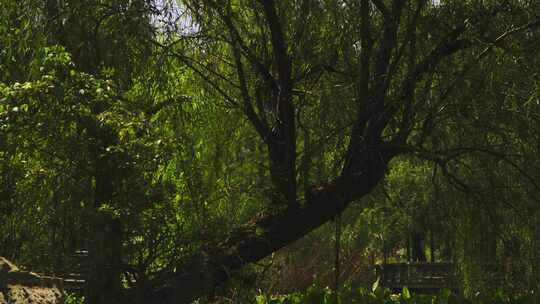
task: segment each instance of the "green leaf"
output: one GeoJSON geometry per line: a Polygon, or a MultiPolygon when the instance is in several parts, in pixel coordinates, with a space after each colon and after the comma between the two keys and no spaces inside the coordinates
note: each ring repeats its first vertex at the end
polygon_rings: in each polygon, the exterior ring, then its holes
{"type": "Polygon", "coordinates": [[[372,291],[373,292],[374,292],[379,288],[380,276],[373,284],[371,289],[372,291]]]}
{"type": "Polygon", "coordinates": [[[256,296],[256,304],[266,304],[267,302],[266,296],[262,294],[256,296]]]}
{"type": "Polygon", "coordinates": [[[408,300],[411,299],[411,295],[409,289],[407,287],[403,287],[402,292],[402,297],[404,300],[408,300]]]}
{"type": "Polygon", "coordinates": [[[450,298],[451,293],[452,293],[450,289],[449,289],[446,288],[441,290],[440,295],[441,299],[448,300],[449,296],[450,298]]]}

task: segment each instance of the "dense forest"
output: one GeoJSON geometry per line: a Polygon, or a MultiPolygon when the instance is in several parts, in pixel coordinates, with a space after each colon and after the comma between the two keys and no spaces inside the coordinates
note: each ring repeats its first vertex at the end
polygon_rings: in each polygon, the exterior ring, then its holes
{"type": "Polygon", "coordinates": [[[34,271],[55,274],[75,252],[84,252],[89,268],[83,294],[85,303],[264,303],[266,295],[286,295],[320,287],[320,291],[378,284],[377,277],[368,270],[379,264],[449,262],[455,269],[458,293],[465,296],[494,291],[510,296],[528,294],[540,287],[540,4],[535,0],[286,0],[0,0],[0,255],[34,271]]]}

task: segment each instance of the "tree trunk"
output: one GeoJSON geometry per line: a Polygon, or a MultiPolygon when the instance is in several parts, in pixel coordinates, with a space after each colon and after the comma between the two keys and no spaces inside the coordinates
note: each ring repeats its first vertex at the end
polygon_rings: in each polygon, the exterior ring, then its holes
{"type": "Polygon", "coordinates": [[[123,303],[122,299],[121,270],[121,227],[118,221],[116,221],[107,214],[96,214],[93,220],[91,247],[89,249],[89,272],[87,280],[85,293],[86,295],[86,302],[90,304],[107,303],[123,303]]]}
{"type": "Polygon", "coordinates": [[[223,241],[216,241],[206,250],[195,255],[182,265],[176,265],[163,271],[162,276],[151,283],[153,291],[148,293],[144,303],[188,303],[200,296],[211,293],[218,286],[230,278],[232,272],[252,262],[258,261],[298,239],[304,236],[314,229],[329,221],[346,208],[352,202],[370,193],[380,180],[384,177],[388,162],[393,155],[384,151],[372,151],[364,153],[363,161],[357,170],[345,168],[342,175],[329,184],[311,187],[306,193],[306,202],[295,207],[279,210],[272,214],[260,214],[254,218],[247,224],[232,231],[229,237],[223,241]]]}
{"type": "Polygon", "coordinates": [[[433,263],[435,262],[435,245],[434,232],[432,228],[429,232],[430,238],[430,262],[433,263]]]}
{"type": "Polygon", "coordinates": [[[89,255],[89,271],[85,291],[87,304],[112,303],[122,303],[121,297],[122,291],[121,279],[122,229],[120,221],[114,218],[114,214],[109,207],[113,207],[115,174],[114,169],[114,162],[110,155],[106,153],[106,148],[114,141],[111,133],[99,129],[95,132],[98,143],[95,153],[94,170],[94,204],[90,210],[90,239],[88,251],[89,255]]]}
{"type": "Polygon", "coordinates": [[[412,236],[412,248],[411,252],[412,256],[412,261],[415,262],[425,262],[427,261],[424,249],[425,249],[425,236],[421,233],[417,231],[413,231],[412,236]]]}

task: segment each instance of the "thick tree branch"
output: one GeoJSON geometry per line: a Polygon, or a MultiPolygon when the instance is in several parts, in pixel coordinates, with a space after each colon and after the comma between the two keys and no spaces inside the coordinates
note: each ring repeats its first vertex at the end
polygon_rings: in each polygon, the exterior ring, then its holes
{"type": "Polygon", "coordinates": [[[262,5],[270,33],[275,66],[277,70],[279,90],[273,100],[278,119],[274,127],[274,132],[275,140],[268,145],[271,164],[271,174],[275,184],[278,188],[288,205],[297,205],[296,196],[296,131],[295,108],[292,99],[293,97],[292,90],[294,83],[291,76],[292,70],[292,61],[289,55],[286,40],[282,28],[281,22],[277,13],[274,0],[260,0],[262,5]]]}
{"type": "Polygon", "coordinates": [[[261,0],[270,32],[274,55],[278,69],[280,89],[285,90],[292,85],[290,83],[291,79],[291,61],[287,52],[287,45],[284,37],[279,18],[276,11],[274,0],[261,0]]]}
{"type": "MultiPolygon", "coordinates": [[[[362,156],[358,151],[370,145],[378,145],[381,141],[379,137],[380,130],[377,126],[377,119],[383,115],[385,111],[385,100],[387,88],[389,83],[388,79],[393,76],[389,72],[389,65],[392,53],[397,43],[397,33],[404,4],[404,0],[399,0],[394,2],[391,15],[385,16],[385,22],[383,34],[379,43],[379,47],[376,52],[377,54],[373,67],[372,79],[368,79],[372,85],[368,87],[368,102],[366,106],[358,109],[357,117],[354,124],[347,150],[343,172],[347,174],[353,174],[358,168],[358,164],[362,162],[362,156]]],[[[361,7],[365,13],[366,7],[361,7]]],[[[361,4],[366,5],[365,1],[361,4]]],[[[362,26],[366,27],[367,23],[362,26]]]]}
{"type": "Polygon", "coordinates": [[[234,271],[249,263],[257,261],[298,239],[330,220],[340,213],[352,202],[371,192],[378,182],[383,178],[387,168],[387,163],[395,154],[395,150],[377,150],[377,146],[370,151],[365,151],[365,157],[362,166],[362,171],[355,175],[340,176],[329,184],[313,186],[306,193],[305,202],[301,207],[284,209],[275,214],[260,214],[247,224],[232,231],[227,239],[214,245],[212,250],[201,254],[209,259],[202,259],[195,274],[191,271],[185,273],[179,270],[167,274],[169,278],[162,280],[170,283],[159,287],[157,292],[152,294],[153,303],[168,303],[172,301],[187,301],[209,292],[218,285],[227,280],[234,271]],[[201,278],[210,283],[197,285],[197,290],[192,289],[190,294],[180,293],[178,287],[186,284],[195,285],[191,282],[200,282],[201,278]]]}
{"type": "Polygon", "coordinates": [[[405,0],[398,0],[394,2],[391,15],[385,17],[383,34],[377,50],[377,56],[374,65],[374,83],[375,87],[374,94],[378,104],[384,101],[378,98],[385,93],[387,87],[388,81],[393,75],[389,74],[389,65],[392,53],[397,45],[397,34],[403,9],[405,0]]]}
{"type": "MultiPolygon", "coordinates": [[[[359,90],[358,94],[359,100],[363,100],[368,99],[369,93],[370,67],[370,62],[372,46],[372,40],[370,32],[371,23],[370,20],[370,6],[368,0],[361,0],[360,12],[361,16],[360,25],[361,52],[360,57],[360,67],[359,90]]],[[[366,101],[363,105],[365,106],[367,103],[366,101]]]]}
{"type": "Polygon", "coordinates": [[[249,47],[247,47],[240,34],[234,24],[230,16],[226,15],[222,15],[222,18],[225,23],[232,37],[232,43],[236,43],[240,46],[246,57],[265,82],[268,87],[277,92],[279,91],[278,85],[267,67],[263,63],[253,52],[249,47]]]}
{"type": "Polygon", "coordinates": [[[240,54],[237,46],[233,43],[231,46],[237,70],[238,78],[240,84],[242,97],[244,101],[243,105],[244,111],[246,115],[264,141],[268,143],[269,137],[271,134],[268,127],[255,112],[253,106],[252,99],[250,96],[248,86],[243,67],[240,54]]]}
{"type": "Polygon", "coordinates": [[[397,34],[405,1],[403,0],[398,0],[393,2],[393,7],[391,16],[386,17],[383,35],[380,42],[380,46],[377,50],[377,56],[374,65],[372,89],[370,91],[370,95],[371,101],[367,110],[367,117],[373,118],[363,133],[363,137],[370,136],[378,137],[382,130],[378,122],[380,118],[387,115],[386,102],[386,94],[390,84],[390,80],[393,76],[393,71],[390,70],[390,62],[393,50],[397,47],[397,34]]]}

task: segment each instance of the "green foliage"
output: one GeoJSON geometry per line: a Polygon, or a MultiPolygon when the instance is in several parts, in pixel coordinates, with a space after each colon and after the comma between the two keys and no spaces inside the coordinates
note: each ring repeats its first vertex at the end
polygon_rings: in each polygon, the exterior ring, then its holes
{"type": "MultiPolygon", "coordinates": [[[[353,288],[350,286],[345,286],[340,289],[338,301],[341,304],[438,304],[511,304],[524,304],[535,303],[540,298],[533,293],[525,294],[513,297],[512,298],[500,291],[496,291],[485,293],[477,293],[469,297],[465,297],[451,292],[450,290],[444,289],[433,295],[429,295],[413,294],[404,286],[402,293],[393,293],[387,289],[378,288],[372,291],[364,288],[353,288]]],[[[258,304],[335,304],[331,289],[318,286],[313,286],[304,292],[300,292],[284,295],[269,295],[261,294],[256,296],[255,301],[258,304]]]]}
{"type": "Polygon", "coordinates": [[[84,304],[85,302],[85,298],[76,294],[68,292],[65,292],[64,295],[64,304],[84,304]]]}
{"type": "MultiPolygon", "coordinates": [[[[79,249],[95,250],[103,259],[117,258],[116,273],[107,275],[132,289],[160,286],[179,273],[195,273],[207,263],[218,268],[222,252],[239,248],[209,248],[231,239],[227,232],[284,208],[271,204],[279,199],[272,170],[271,156],[279,152],[269,150],[269,135],[285,123],[278,113],[289,97],[294,136],[286,149],[294,174],[291,179],[300,207],[307,203],[310,187],[344,181],[340,173],[356,149],[374,149],[379,160],[390,150],[401,154],[375,175],[385,178],[376,189],[344,212],[341,240],[342,263],[351,269],[385,261],[403,261],[407,256],[412,234],[433,242],[423,248],[431,258],[455,261],[468,299],[444,291],[433,297],[414,295],[406,287],[396,296],[374,284],[370,290],[347,287],[340,292],[341,303],[432,303],[533,301],[528,291],[540,283],[540,213],[538,207],[540,171],[540,84],[538,27],[519,28],[537,19],[538,5],[535,1],[509,1],[496,16],[497,1],[376,1],[308,1],[182,1],[181,13],[160,11],[155,1],[67,1],[3,0],[0,12],[0,231],[0,253],[37,270],[50,271],[62,266],[62,257],[79,249]],[[273,2],[288,59],[278,62],[269,18],[262,12],[264,2],[273,2]],[[455,56],[444,56],[436,63],[414,66],[446,50],[445,41],[463,24],[465,31],[458,39],[466,46],[455,56]],[[388,55],[389,67],[368,77],[365,89],[359,80],[368,66],[372,73],[385,62],[383,43],[396,40],[388,55]],[[268,125],[267,134],[255,129],[249,103],[261,123],[268,125]],[[282,88],[277,85],[288,71],[282,63],[291,64],[291,75],[282,88]],[[374,143],[362,141],[382,124],[374,143]],[[167,16],[180,22],[163,25],[156,20],[167,16]],[[351,129],[365,125],[364,133],[353,135],[351,129]],[[371,9],[363,21],[361,2],[371,9]],[[394,21],[385,8],[401,12],[394,21]],[[495,283],[502,285],[500,292],[489,293],[495,283]],[[368,19],[367,33],[362,33],[361,24],[368,19]],[[111,245],[119,247],[118,252],[106,251],[111,245]],[[407,81],[418,76],[413,89],[407,81]],[[358,146],[347,147],[357,136],[358,146]],[[398,31],[388,32],[395,21],[398,31]],[[370,54],[362,43],[372,44],[370,54]],[[187,32],[177,28],[190,24],[187,32]]],[[[256,269],[257,283],[297,291],[317,280],[325,287],[333,271],[335,225],[331,223],[269,258],[280,268],[269,274],[263,265],[256,269]]],[[[258,295],[258,303],[332,303],[331,290],[312,285],[306,292],[280,296],[258,295]]],[[[345,279],[360,280],[357,273],[344,273],[345,279]]],[[[255,238],[264,234],[265,228],[255,228],[255,238]]],[[[68,294],[67,303],[83,301],[68,294]]],[[[279,235],[269,240],[283,246],[279,235]]],[[[351,174],[363,174],[369,166],[351,174]]]]}

